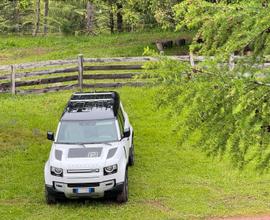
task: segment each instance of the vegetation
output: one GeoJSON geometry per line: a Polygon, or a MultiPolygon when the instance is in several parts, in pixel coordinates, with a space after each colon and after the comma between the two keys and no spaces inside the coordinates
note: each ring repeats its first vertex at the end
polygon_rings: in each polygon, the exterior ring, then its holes
{"type": "Polygon", "coordinates": [[[270,212],[268,202],[270,198],[269,179],[268,173],[262,176],[251,170],[239,171],[233,168],[227,160],[220,161],[211,159],[201,154],[201,150],[190,148],[188,143],[181,145],[177,143],[179,137],[171,133],[173,121],[167,118],[166,110],[157,111],[153,101],[157,88],[124,88],[119,91],[134,127],[135,133],[136,166],[132,167],[129,172],[130,188],[130,195],[129,202],[125,205],[119,205],[109,201],[90,200],[86,205],[81,201],[73,201],[53,206],[46,206],[43,194],[44,187],[43,172],[44,165],[49,153],[51,143],[46,140],[46,130],[56,130],[57,123],[71,92],[65,92],[32,96],[20,96],[12,97],[8,95],[0,95],[2,109],[0,113],[1,122],[0,133],[0,216],[4,219],[51,219],[64,218],[71,219],[92,217],[96,219],[133,219],[140,215],[140,219],[203,219],[213,216],[250,215],[270,212]]]}
{"type": "Polygon", "coordinates": [[[172,7],[179,1],[173,0],[153,0],[149,1],[135,0],[131,1],[127,0],[83,0],[79,1],[71,0],[66,1],[54,0],[16,0],[12,1],[4,0],[0,0],[0,11],[5,12],[0,15],[0,33],[31,33],[35,36],[38,34],[56,33],[75,34],[90,34],[92,35],[109,32],[111,33],[127,31],[138,31],[143,29],[147,29],[155,27],[170,27],[173,20],[173,12],[172,7]]]}
{"type": "Polygon", "coordinates": [[[164,59],[158,64],[152,64],[160,70],[149,71],[150,76],[158,77],[158,82],[163,82],[162,97],[160,98],[161,91],[158,92],[159,105],[164,106],[171,111],[171,115],[175,120],[176,132],[179,136],[179,143],[187,143],[191,146],[200,147],[209,155],[229,157],[235,166],[242,168],[248,165],[261,171],[269,170],[270,163],[270,154],[269,150],[270,136],[270,125],[269,121],[270,107],[269,97],[270,91],[270,79],[269,68],[262,68],[259,64],[265,61],[270,49],[270,38],[269,9],[266,1],[239,1],[235,2],[219,1],[219,3],[210,3],[206,1],[198,1],[185,1],[175,6],[176,16],[179,20],[177,29],[187,29],[195,31],[196,35],[190,48],[192,52],[207,55],[216,55],[213,59],[207,60],[195,68],[177,62],[164,59]],[[236,60],[234,68],[228,68],[229,57],[231,53],[247,56],[236,60]],[[195,14],[199,19],[194,18],[195,14]]]}
{"type": "Polygon", "coordinates": [[[203,54],[216,56],[220,54],[224,56],[230,53],[245,55],[250,52],[258,58],[262,58],[265,55],[269,55],[270,49],[270,26],[269,21],[270,17],[269,12],[268,1],[257,0],[233,1],[230,2],[222,0],[217,3],[210,3],[206,1],[194,0],[196,1],[185,1],[175,6],[175,10],[177,22],[176,30],[185,30],[187,29],[196,31],[196,33],[191,50],[203,54]]]}

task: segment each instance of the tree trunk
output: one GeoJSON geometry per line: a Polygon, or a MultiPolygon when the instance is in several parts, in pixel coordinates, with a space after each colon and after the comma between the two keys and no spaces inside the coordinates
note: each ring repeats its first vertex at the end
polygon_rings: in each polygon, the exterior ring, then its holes
{"type": "Polygon", "coordinates": [[[117,28],[118,32],[123,32],[123,20],[122,11],[123,7],[122,3],[116,3],[117,9],[117,28]]]}
{"type": "Polygon", "coordinates": [[[48,26],[48,21],[49,7],[49,0],[44,0],[44,35],[47,35],[48,31],[48,27],[47,24],[48,26]]]}
{"type": "Polygon", "coordinates": [[[13,6],[14,10],[13,14],[14,18],[13,16],[14,20],[14,27],[16,32],[19,32],[20,31],[19,16],[18,2],[17,0],[13,0],[13,6]]]}
{"type": "Polygon", "coordinates": [[[36,36],[39,31],[40,25],[40,0],[36,0],[36,16],[35,27],[33,32],[33,36],[36,36]]]}
{"type": "Polygon", "coordinates": [[[93,33],[94,23],[94,6],[89,0],[87,3],[87,17],[86,15],[87,23],[87,30],[88,34],[89,34],[93,33]]]}
{"type": "Polygon", "coordinates": [[[109,26],[111,34],[115,33],[114,32],[114,19],[113,8],[113,4],[111,0],[109,0],[110,7],[109,16],[109,26]]]}

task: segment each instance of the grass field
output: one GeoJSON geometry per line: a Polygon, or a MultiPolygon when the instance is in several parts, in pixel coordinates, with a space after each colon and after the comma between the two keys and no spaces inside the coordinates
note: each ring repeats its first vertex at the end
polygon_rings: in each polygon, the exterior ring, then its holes
{"type": "Polygon", "coordinates": [[[129,170],[130,192],[129,202],[124,205],[119,205],[109,201],[92,200],[86,203],[73,201],[53,206],[46,206],[43,194],[44,183],[43,178],[43,168],[49,153],[51,143],[45,139],[46,130],[55,130],[56,126],[65,104],[72,92],[65,92],[32,96],[20,96],[0,95],[1,110],[0,115],[0,219],[121,219],[203,219],[215,216],[252,215],[270,212],[270,191],[269,174],[260,175],[250,170],[239,171],[232,168],[226,160],[220,161],[208,158],[201,152],[188,146],[178,146],[176,137],[171,132],[171,122],[163,110],[158,111],[153,103],[154,88],[123,88],[119,91],[136,133],[135,139],[136,165],[129,170]]]}
{"type": "MultiPolygon", "coordinates": [[[[81,53],[86,57],[106,57],[129,56],[142,56],[145,47],[149,46],[150,48],[155,49],[155,41],[165,39],[173,39],[185,36],[189,38],[192,34],[175,32],[168,32],[156,30],[156,31],[137,33],[127,33],[111,35],[93,36],[81,36],[77,37],[71,36],[50,36],[46,37],[16,36],[0,36],[0,65],[46,60],[74,58],[81,53]]],[[[187,50],[187,46],[175,48],[166,51],[166,54],[183,54],[187,50]]]]}

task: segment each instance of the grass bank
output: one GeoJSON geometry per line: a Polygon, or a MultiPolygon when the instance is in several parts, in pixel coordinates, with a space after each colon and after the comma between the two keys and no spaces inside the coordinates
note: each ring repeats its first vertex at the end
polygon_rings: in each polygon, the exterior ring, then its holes
{"type": "Polygon", "coordinates": [[[197,149],[178,145],[176,136],[171,133],[171,122],[164,111],[158,111],[153,104],[154,88],[124,88],[118,89],[135,130],[136,165],[130,169],[129,175],[130,187],[130,193],[129,202],[124,205],[118,205],[109,201],[92,200],[86,204],[74,201],[54,206],[47,206],[44,201],[43,190],[44,186],[43,177],[43,168],[50,150],[50,142],[45,139],[46,130],[55,130],[65,104],[72,92],[65,92],[32,96],[18,96],[0,95],[1,110],[0,115],[0,213],[1,219],[102,219],[203,219],[213,216],[250,215],[270,212],[270,191],[269,174],[260,175],[250,170],[239,171],[234,169],[225,161],[219,161],[208,158],[197,149]]]}
{"type": "MultiPolygon", "coordinates": [[[[145,47],[149,46],[150,48],[155,49],[155,41],[165,39],[174,39],[185,36],[190,38],[192,34],[185,33],[161,31],[150,31],[152,32],[132,33],[127,33],[110,35],[88,36],[54,36],[42,37],[20,36],[0,36],[0,65],[18,63],[39,61],[44,60],[75,58],[78,54],[82,53],[87,57],[106,57],[129,56],[141,56],[145,47]]],[[[182,47],[174,48],[166,51],[166,54],[181,54],[188,50],[186,45],[182,47]]]]}

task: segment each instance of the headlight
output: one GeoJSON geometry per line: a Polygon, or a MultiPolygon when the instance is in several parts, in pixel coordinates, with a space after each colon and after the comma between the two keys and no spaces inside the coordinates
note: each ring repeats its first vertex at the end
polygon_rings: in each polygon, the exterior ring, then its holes
{"type": "Polygon", "coordinates": [[[113,174],[117,172],[117,164],[110,166],[104,168],[104,175],[108,175],[113,174]]]}
{"type": "Polygon", "coordinates": [[[58,168],[51,166],[50,170],[51,168],[51,175],[58,176],[59,177],[63,177],[63,169],[62,168],[58,168]]]}

